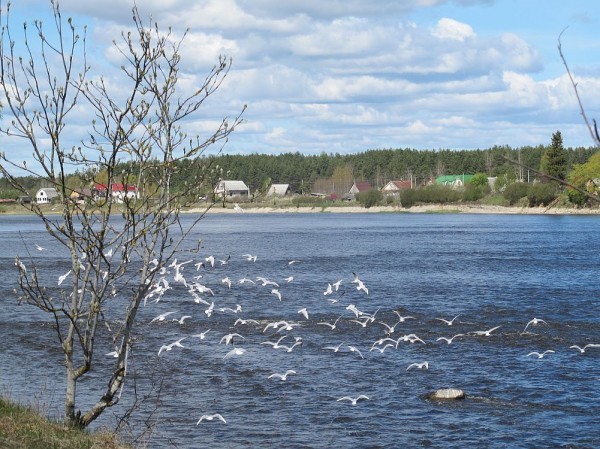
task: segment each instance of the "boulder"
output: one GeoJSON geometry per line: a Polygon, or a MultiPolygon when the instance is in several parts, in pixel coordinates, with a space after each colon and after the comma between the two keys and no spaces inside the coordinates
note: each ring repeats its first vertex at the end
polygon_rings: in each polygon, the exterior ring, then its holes
{"type": "Polygon", "coordinates": [[[428,397],[429,399],[444,400],[455,400],[464,399],[465,395],[464,391],[460,389],[450,388],[446,388],[444,389],[440,389],[436,391],[429,394],[428,397]]]}

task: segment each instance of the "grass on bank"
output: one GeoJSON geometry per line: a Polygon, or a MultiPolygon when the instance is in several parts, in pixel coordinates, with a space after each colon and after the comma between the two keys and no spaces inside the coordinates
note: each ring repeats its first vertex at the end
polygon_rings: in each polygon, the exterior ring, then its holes
{"type": "Polygon", "coordinates": [[[3,397],[0,397],[0,447],[8,449],[122,449],[129,447],[120,443],[115,435],[107,432],[90,432],[83,430],[71,428],[61,423],[50,421],[32,408],[17,404],[3,397]]]}

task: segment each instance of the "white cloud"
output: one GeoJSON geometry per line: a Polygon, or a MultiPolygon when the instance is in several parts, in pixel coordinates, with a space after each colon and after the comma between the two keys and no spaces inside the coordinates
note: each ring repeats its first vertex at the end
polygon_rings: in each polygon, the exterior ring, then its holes
{"type": "Polygon", "coordinates": [[[443,18],[438,21],[436,26],[432,31],[432,35],[440,39],[448,39],[462,42],[469,38],[473,38],[476,36],[471,26],[468,25],[449,18],[443,18]]]}

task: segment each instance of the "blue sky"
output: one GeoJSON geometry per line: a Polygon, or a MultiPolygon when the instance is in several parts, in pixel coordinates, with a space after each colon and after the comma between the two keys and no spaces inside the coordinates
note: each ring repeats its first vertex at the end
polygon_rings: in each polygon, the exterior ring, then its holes
{"type": "MultiPolygon", "coordinates": [[[[501,145],[519,146],[549,144],[552,133],[560,129],[566,146],[590,146],[593,142],[583,124],[573,91],[556,48],[559,32],[568,27],[562,37],[563,49],[576,80],[589,117],[600,117],[600,9],[597,1],[591,0],[253,0],[137,0],[143,17],[151,16],[164,29],[171,26],[177,35],[187,27],[190,31],[182,50],[182,71],[191,85],[200,83],[220,53],[233,58],[233,69],[212,102],[185,126],[190,136],[211,129],[223,116],[233,116],[247,103],[246,122],[231,138],[224,152],[232,154],[300,152],[306,154],[353,153],[382,148],[450,149],[475,149],[501,145]]],[[[92,73],[118,85],[122,80],[111,43],[121,31],[131,27],[131,2],[119,0],[98,2],[60,1],[63,16],[74,16],[76,25],[87,25],[90,49],[93,53],[92,73]]],[[[45,0],[16,0],[12,6],[16,22],[41,18],[48,24],[49,2],[45,0]]],[[[92,118],[78,112],[67,127],[74,141],[84,136],[92,118]]],[[[3,146],[26,160],[31,150],[23,143],[2,137],[3,146]]],[[[11,116],[3,111],[5,123],[11,116]]]]}

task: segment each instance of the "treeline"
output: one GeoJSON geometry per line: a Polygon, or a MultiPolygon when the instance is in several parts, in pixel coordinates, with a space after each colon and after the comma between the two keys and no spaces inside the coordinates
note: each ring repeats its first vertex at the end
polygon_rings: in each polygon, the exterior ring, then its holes
{"type": "MultiPolygon", "coordinates": [[[[243,180],[253,192],[264,192],[273,183],[289,183],[294,193],[310,193],[317,180],[333,178],[341,171],[346,179],[350,172],[353,179],[370,181],[373,187],[380,188],[391,180],[412,179],[415,185],[420,185],[435,177],[446,174],[467,174],[484,173],[490,176],[509,175],[517,179],[533,180],[535,173],[527,173],[527,167],[539,170],[542,157],[548,146],[540,145],[515,148],[499,146],[483,150],[436,150],[390,149],[371,150],[354,154],[333,154],[305,155],[297,152],[277,155],[256,154],[208,156],[199,161],[184,160],[177,162],[180,166],[176,176],[173,180],[175,190],[194,180],[204,179],[207,190],[220,179],[243,180]]],[[[597,148],[565,148],[568,168],[586,162],[597,148]]],[[[28,177],[22,179],[23,184],[34,194],[37,188],[49,186],[38,178],[28,177]]],[[[4,198],[14,197],[15,193],[4,179],[0,179],[0,195],[4,198]]],[[[68,184],[75,186],[79,184],[74,180],[68,184]]],[[[78,178],[79,174],[75,173],[73,177],[78,178]]]]}
{"type": "MultiPolygon", "coordinates": [[[[213,166],[218,166],[224,179],[239,179],[244,181],[252,191],[262,191],[272,183],[283,183],[290,184],[293,192],[310,192],[317,179],[333,177],[336,169],[343,168],[350,169],[355,180],[369,180],[373,187],[381,188],[391,180],[412,179],[416,185],[420,185],[437,176],[448,174],[467,174],[484,173],[490,176],[509,174],[519,179],[533,180],[534,173],[527,173],[526,166],[539,171],[542,156],[548,147],[542,145],[534,147],[529,146],[515,149],[505,146],[497,146],[484,150],[436,150],[394,149],[372,150],[355,154],[335,154],[303,155],[299,153],[276,155],[253,154],[249,155],[225,155],[209,158],[213,166]]],[[[565,149],[569,169],[575,164],[584,164],[597,149],[580,147],[565,149]]]]}

